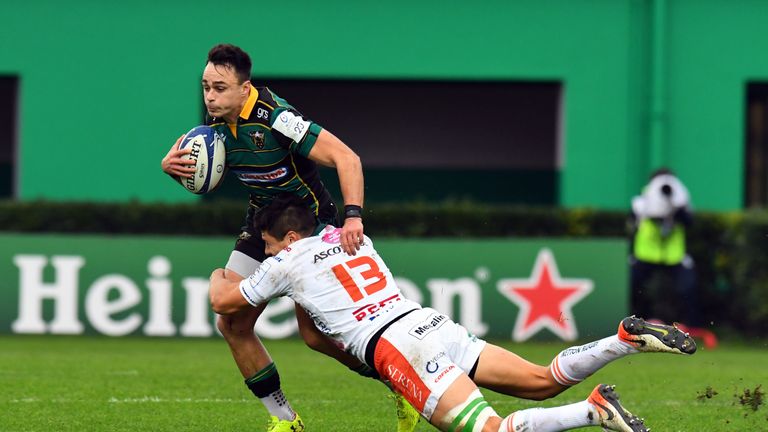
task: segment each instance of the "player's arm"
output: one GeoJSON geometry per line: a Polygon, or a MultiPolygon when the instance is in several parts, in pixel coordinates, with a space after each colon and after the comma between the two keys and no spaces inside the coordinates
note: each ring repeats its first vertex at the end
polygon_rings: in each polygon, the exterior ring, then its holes
{"type": "Polygon", "coordinates": [[[182,159],[182,156],[191,153],[191,147],[179,151],[179,146],[185,135],[181,135],[166,155],[161,162],[161,167],[164,172],[179,182],[181,177],[188,178],[192,177],[195,172],[194,161],[189,159],[182,159]]]}
{"type": "Polygon", "coordinates": [[[271,257],[262,262],[258,269],[248,277],[239,281],[226,278],[224,269],[215,269],[210,278],[209,299],[213,310],[222,315],[232,314],[250,307],[257,307],[273,298],[289,294],[288,272],[292,271],[275,258],[271,257]]]}
{"type": "MultiPolygon", "coordinates": [[[[345,214],[349,205],[355,211],[362,209],[364,196],[364,182],[361,162],[359,156],[339,139],[324,128],[318,135],[317,140],[307,156],[312,160],[324,166],[336,168],[345,206],[345,214]]],[[[341,235],[341,244],[345,252],[351,255],[355,255],[363,241],[363,230],[362,217],[346,215],[341,235]]]]}
{"type": "Polygon", "coordinates": [[[292,109],[274,110],[272,117],[272,133],[280,144],[288,149],[327,167],[331,167],[337,170],[345,207],[345,219],[341,235],[341,245],[344,251],[351,255],[355,255],[363,241],[363,228],[361,211],[363,204],[363,177],[361,161],[357,154],[331,133],[314,123],[306,119],[298,112],[292,109]]]}
{"type": "Polygon", "coordinates": [[[210,280],[209,298],[213,311],[221,315],[227,315],[232,314],[251,306],[241,293],[239,287],[240,283],[226,278],[224,269],[218,268],[211,273],[210,280]]]}

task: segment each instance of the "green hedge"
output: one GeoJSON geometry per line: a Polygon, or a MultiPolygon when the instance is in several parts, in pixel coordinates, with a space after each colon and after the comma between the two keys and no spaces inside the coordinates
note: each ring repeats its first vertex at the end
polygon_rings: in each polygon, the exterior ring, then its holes
{"type": "MultiPolygon", "coordinates": [[[[564,210],[560,209],[486,205],[467,202],[447,202],[439,204],[414,203],[404,204],[379,204],[366,208],[364,221],[366,232],[372,236],[407,237],[464,236],[482,237],[519,236],[625,236],[625,214],[618,212],[599,212],[588,210],[564,210]]],[[[246,207],[244,202],[224,200],[190,204],[161,204],[133,203],[123,204],[32,202],[21,203],[8,201],[0,202],[0,230],[22,232],[174,234],[195,235],[235,235],[244,221],[246,207]]]]}
{"type": "MultiPolygon", "coordinates": [[[[765,252],[768,241],[768,212],[747,212],[728,214],[696,214],[694,225],[689,234],[689,251],[696,261],[703,312],[715,328],[731,328],[743,334],[764,337],[768,322],[768,259],[765,252]]],[[[627,237],[627,213],[578,209],[540,208],[488,205],[465,202],[447,202],[439,204],[414,203],[404,204],[378,204],[367,207],[364,221],[366,233],[374,237],[443,237],[450,236],[473,237],[627,237]]],[[[196,235],[201,236],[236,236],[244,220],[245,206],[242,201],[213,201],[204,203],[178,205],[141,203],[115,204],[33,202],[0,202],[0,231],[29,232],[196,235]]]]}

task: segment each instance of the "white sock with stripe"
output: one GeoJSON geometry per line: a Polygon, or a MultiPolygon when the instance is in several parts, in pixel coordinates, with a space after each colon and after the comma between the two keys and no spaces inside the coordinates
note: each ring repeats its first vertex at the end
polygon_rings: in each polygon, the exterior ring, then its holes
{"type": "Polygon", "coordinates": [[[534,408],[515,412],[502,420],[498,432],[555,432],[599,424],[599,415],[587,400],[573,404],[551,408],[534,408]]]}
{"type": "Polygon", "coordinates": [[[580,346],[576,346],[565,349],[556,356],[550,365],[550,370],[555,380],[562,385],[571,386],[579,383],[610,362],[627,355],[640,352],[626,342],[621,341],[616,334],[591,343],[580,346]]]}

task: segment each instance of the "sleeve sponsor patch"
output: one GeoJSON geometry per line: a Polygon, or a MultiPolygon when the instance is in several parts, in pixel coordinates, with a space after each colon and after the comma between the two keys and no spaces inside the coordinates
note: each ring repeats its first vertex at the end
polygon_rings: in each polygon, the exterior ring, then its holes
{"type": "Polygon", "coordinates": [[[268,261],[264,261],[259,267],[256,273],[252,274],[249,278],[250,287],[255,289],[264,278],[266,274],[271,267],[271,265],[268,261]]]}
{"type": "Polygon", "coordinates": [[[311,122],[304,119],[299,115],[286,109],[278,115],[272,126],[273,130],[277,131],[297,143],[302,141],[308,132],[311,124],[311,122]]]}
{"type": "Polygon", "coordinates": [[[240,282],[240,291],[243,296],[251,305],[256,306],[265,301],[269,298],[271,287],[268,286],[267,272],[271,267],[269,259],[261,264],[254,274],[240,282]]]}

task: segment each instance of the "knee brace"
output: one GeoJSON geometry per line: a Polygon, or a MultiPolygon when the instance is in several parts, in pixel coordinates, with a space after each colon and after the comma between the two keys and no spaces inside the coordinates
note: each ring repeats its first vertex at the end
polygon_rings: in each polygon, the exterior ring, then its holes
{"type": "Polygon", "coordinates": [[[488,419],[493,416],[497,416],[496,413],[484,399],[479,390],[475,389],[467,398],[466,400],[449,411],[443,419],[444,424],[450,423],[449,430],[453,432],[480,432],[488,419]]]}

